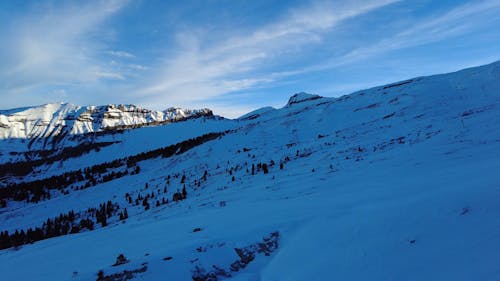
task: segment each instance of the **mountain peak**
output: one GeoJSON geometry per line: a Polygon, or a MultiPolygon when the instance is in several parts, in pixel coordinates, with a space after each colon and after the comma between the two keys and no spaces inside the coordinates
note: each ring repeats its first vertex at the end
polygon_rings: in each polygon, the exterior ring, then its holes
{"type": "Polygon", "coordinates": [[[321,96],[307,93],[305,92],[298,92],[300,93],[296,93],[290,97],[288,102],[286,106],[290,106],[294,104],[300,103],[306,101],[313,100],[317,99],[322,98],[321,96]]]}

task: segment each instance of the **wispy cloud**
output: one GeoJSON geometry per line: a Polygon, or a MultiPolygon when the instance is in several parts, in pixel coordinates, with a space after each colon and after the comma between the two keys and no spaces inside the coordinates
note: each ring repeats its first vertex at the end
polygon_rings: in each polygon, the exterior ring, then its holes
{"type": "Polygon", "coordinates": [[[274,81],[274,77],[268,72],[263,75],[262,70],[270,67],[278,61],[285,59],[291,59],[308,45],[320,43],[325,33],[333,28],[343,21],[363,14],[395,2],[397,0],[385,0],[381,1],[359,1],[355,3],[351,1],[337,2],[316,2],[306,7],[299,7],[289,11],[285,16],[271,24],[261,26],[249,31],[240,31],[239,35],[227,37],[214,43],[202,32],[193,34],[192,32],[179,33],[177,37],[178,50],[175,54],[164,59],[163,63],[154,69],[160,73],[137,91],[146,102],[153,100],[179,104],[188,104],[196,101],[209,99],[232,92],[274,81]]]}
{"type": "MultiPolygon", "coordinates": [[[[339,68],[352,65],[396,51],[442,41],[446,42],[449,39],[475,33],[482,29],[500,22],[500,2],[495,0],[486,0],[463,4],[439,14],[419,18],[404,25],[399,26],[400,30],[385,30],[375,42],[367,42],[344,54],[338,55],[320,62],[313,62],[298,69],[274,72],[267,75],[274,80],[310,73],[326,71],[335,68],[339,68]]],[[[389,77],[385,81],[375,80],[371,81],[367,78],[356,83],[344,84],[335,83],[325,86],[321,86],[321,92],[337,95],[344,94],[366,87],[373,86],[392,81],[398,77],[389,77]]],[[[456,58],[452,65],[441,62],[434,62],[441,71],[449,71],[481,64],[487,63],[499,58],[489,55],[482,58],[456,58]]],[[[414,66],[418,69],[423,72],[423,65],[414,66]]],[[[410,67],[399,65],[399,69],[407,69],[410,67]]],[[[391,61],[385,64],[390,65],[391,61]]],[[[409,78],[405,76],[400,78],[409,78]]]]}
{"type": "Polygon", "coordinates": [[[20,18],[13,19],[8,26],[0,27],[3,34],[0,44],[0,58],[2,62],[0,66],[0,80],[4,82],[2,86],[2,95],[29,90],[42,86],[70,84],[95,81],[101,79],[118,79],[120,75],[112,72],[99,58],[99,54],[104,47],[105,40],[96,41],[94,37],[102,37],[100,28],[105,21],[123,7],[126,1],[94,1],[88,2],[82,6],[69,5],[57,6],[41,4],[32,9],[30,13],[20,18]]]}
{"type": "Polygon", "coordinates": [[[419,24],[408,30],[400,33],[396,36],[397,42],[403,45],[409,45],[424,44],[440,40],[445,40],[450,37],[460,35],[473,31],[479,26],[491,20],[496,20],[500,19],[498,12],[500,8],[500,1],[496,0],[486,0],[482,1],[476,1],[472,3],[467,3],[457,7],[433,19],[424,19],[419,24]]]}
{"type": "Polygon", "coordinates": [[[366,46],[362,46],[344,55],[335,58],[326,63],[312,67],[307,70],[324,70],[328,68],[341,66],[392,51],[446,40],[452,37],[462,36],[472,32],[475,32],[490,21],[500,21],[500,1],[494,0],[488,0],[477,2],[464,4],[438,15],[434,15],[428,18],[421,18],[416,22],[411,23],[412,26],[399,32],[387,34],[377,42],[366,46]]]}
{"type": "Polygon", "coordinates": [[[147,66],[136,64],[129,64],[126,66],[130,69],[134,70],[138,70],[143,71],[149,69],[147,66]]]}
{"type": "Polygon", "coordinates": [[[112,79],[119,80],[125,80],[125,78],[122,74],[118,73],[110,72],[94,72],[96,73],[92,73],[98,78],[112,79]]]}
{"type": "Polygon", "coordinates": [[[124,51],[108,51],[107,53],[113,56],[121,58],[133,58],[136,56],[128,52],[124,51]]]}

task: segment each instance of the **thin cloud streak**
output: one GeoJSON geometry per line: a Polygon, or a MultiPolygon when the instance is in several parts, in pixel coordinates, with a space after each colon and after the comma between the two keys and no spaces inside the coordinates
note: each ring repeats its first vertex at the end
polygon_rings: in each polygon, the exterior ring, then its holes
{"type": "Polygon", "coordinates": [[[355,17],[398,1],[394,0],[383,1],[364,1],[360,3],[345,2],[336,6],[329,2],[319,2],[308,7],[292,10],[287,16],[276,22],[256,29],[248,36],[237,36],[228,38],[208,48],[202,35],[179,34],[178,39],[180,51],[173,57],[165,59],[164,64],[156,68],[160,74],[135,92],[145,100],[167,100],[171,103],[191,103],[196,101],[209,99],[232,92],[251,88],[263,83],[270,83],[274,81],[273,75],[269,76],[252,73],[262,69],[282,58],[288,58],[299,53],[304,46],[321,42],[323,35],[344,20],[355,17]]]}
{"type": "MultiPolygon", "coordinates": [[[[477,29],[483,22],[473,19],[483,19],[488,14],[494,14],[495,10],[497,15],[500,15],[500,1],[493,0],[491,1],[484,1],[479,4],[472,5],[468,3],[453,9],[436,18],[430,19],[425,18],[416,23],[410,28],[387,38],[384,38],[377,43],[373,44],[368,47],[362,47],[354,50],[341,57],[335,58],[326,64],[315,66],[304,71],[319,71],[348,64],[378,55],[400,49],[418,46],[445,40],[451,37],[464,35],[477,29]]],[[[497,16],[496,20],[500,20],[500,16],[497,16]]]]}
{"type": "Polygon", "coordinates": [[[96,72],[94,73],[93,73],[96,77],[101,78],[109,79],[120,80],[125,80],[125,78],[122,74],[118,73],[108,72],[96,72]]]}
{"type": "Polygon", "coordinates": [[[108,51],[107,53],[113,56],[121,58],[135,58],[135,55],[132,54],[128,52],[124,51],[108,51]]]}
{"type": "Polygon", "coordinates": [[[124,1],[101,1],[90,3],[83,6],[66,6],[62,7],[44,6],[39,6],[37,10],[22,18],[14,21],[5,32],[10,40],[2,40],[0,58],[4,61],[0,66],[0,80],[7,81],[2,88],[3,95],[44,86],[57,85],[91,82],[101,79],[117,79],[119,74],[109,75],[114,72],[103,64],[99,58],[100,49],[104,47],[101,43],[97,43],[93,37],[100,32],[99,27],[110,17],[120,10],[127,3],[124,1]]]}
{"type": "MultiPolygon", "coordinates": [[[[457,7],[437,17],[429,18],[422,18],[417,22],[413,22],[412,26],[394,34],[387,34],[378,41],[367,46],[360,47],[340,56],[336,56],[323,63],[316,63],[294,70],[274,72],[267,75],[273,82],[282,79],[292,76],[302,75],[308,73],[324,71],[349,65],[354,63],[398,50],[436,42],[445,40],[452,37],[459,36],[472,32],[478,29],[483,22],[477,19],[489,18],[495,20],[488,15],[496,13],[500,15],[500,2],[493,0],[489,0],[473,5],[469,3],[457,7]]],[[[496,20],[500,20],[500,16],[496,16],[496,20]]],[[[472,65],[465,64],[465,67],[472,65]]]]}

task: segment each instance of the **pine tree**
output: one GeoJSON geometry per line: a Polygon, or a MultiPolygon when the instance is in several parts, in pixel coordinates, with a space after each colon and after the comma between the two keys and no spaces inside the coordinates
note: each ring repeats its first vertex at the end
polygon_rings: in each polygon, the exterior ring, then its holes
{"type": "Polygon", "coordinates": [[[106,227],[107,225],[107,219],[105,213],[103,216],[102,214],[101,221],[101,225],[102,227],[106,227]]]}
{"type": "Polygon", "coordinates": [[[101,270],[100,270],[97,275],[98,276],[96,280],[97,281],[103,281],[105,277],[104,274],[105,273],[101,270]]]}
{"type": "Polygon", "coordinates": [[[266,174],[268,173],[268,167],[266,163],[265,163],[263,164],[262,165],[263,173],[266,174]]]}
{"type": "Polygon", "coordinates": [[[182,199],[185,199],[187,195],[187,193],[185,185],[184,186],[182,190],[182,199]]]}

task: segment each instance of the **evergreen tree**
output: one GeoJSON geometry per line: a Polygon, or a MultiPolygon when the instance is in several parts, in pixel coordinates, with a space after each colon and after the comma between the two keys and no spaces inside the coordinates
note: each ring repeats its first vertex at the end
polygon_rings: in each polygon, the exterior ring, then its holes
{"type": "Polygon", "coordinates": [[[263,164],[262,165],[263,173],[266,174],[268,173],[268,167],[266,163],[265,163],[263,164]]]}
{"type": "Polygon", "coordinates": [[[182,190],[182,199],[185,199],[187,195],[187,193],[185,185],[184,186],[182,190]]]}

